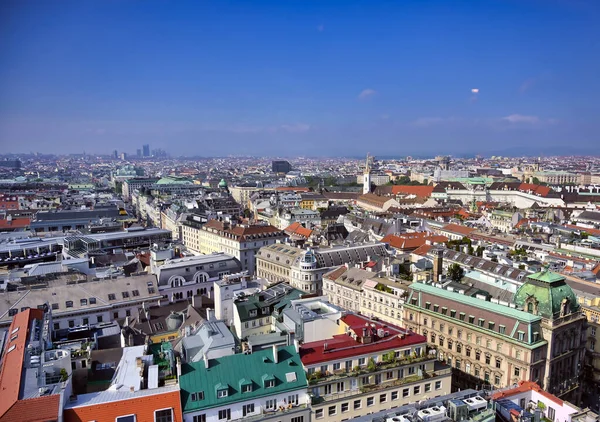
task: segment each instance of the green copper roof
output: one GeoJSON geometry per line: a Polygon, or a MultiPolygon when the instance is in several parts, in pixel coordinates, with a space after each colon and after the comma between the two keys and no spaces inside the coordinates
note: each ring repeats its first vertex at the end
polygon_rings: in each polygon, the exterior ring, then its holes
{"type": "Polygon", "coordinates": [[[569,285],[565,282],[565,278],[559,274],[545,270],[528,276],[524,284],[519,288],[515,294],[514,299],[515,304],[520,308],[528,312],[539,315],[545,318],[556,318],[562,315],[577,311],[579,307],[575,294],[569,285]]]}
{"type": "Polygon", "coordinates": [[[457,302],[470,306],[476,309],[484,307],[489,311],[525,322],[530,323],[541,320],[539,316],[532,315],[521,310],[512,308],[473,297],[464,295],[457,292],[452,292],[444,289],[429,285],[420,283],[414,283],[409,286],[415,292],[423,292],[450,299],[457,302]]]}
{"type": "Polygon", "coordinates": [[[307,381],[300,357],[293,346],[278,347],[278,363],[274,363],[273,349],[263,350],[249,355],[237,354],[209,360],[209,369],[205,368],[204,361],[196,362],[182,365],[182,374],[180,378],[181,397],[184,413],[263,397],[271,397],[277,394],[300,389],[307,387],[307,381]],[[192,401],[191,393],[203,392],[204,399],[192,401]],[[226,390],[227,397],[217,398],[217,390],[226,390]],[[251,391],[243,392],[242,386],[251,385],[251,391]],[[267,380],[275,380],[274,386],[267,387],[267,380]]]}
{"type": "Polygon", "coordinates": [[[228,185],[226,181],[224,180],[226,179],[221,179],[221,180],[218,185],[218,187],[222,188],[226,188],[228,185]]]}
{"type": "Polygon", "coordinates": [[[156,182],[157,185],[168,184],[166,185],[179,184],[192,184],[192,182],[188,179],[183,177],[171,176],[165,176],[156,182]]]}

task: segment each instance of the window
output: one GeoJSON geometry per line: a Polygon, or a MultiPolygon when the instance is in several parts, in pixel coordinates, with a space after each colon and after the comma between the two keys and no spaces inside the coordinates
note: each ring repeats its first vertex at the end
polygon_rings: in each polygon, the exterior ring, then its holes
{"type": "Polygon", "coordinates": [[[439,305],[435,304],[434,305],[433,310],[435,311],[433,312],[438,312],[439,310],[439,305]]]}
{"type": "Polygon", "coordinates": [[[453,319],[454,318],[456,317],[456,310],[451,310],[450,315],[453,319]]]}
{"type": "Polygon", "coordinates": [[[387,400],[387,394],[381,394],[379,398],[380,403],[385,403],[387,400]]]}
{"type": "Polygon", "coordinates": [[[109,301],[116,300],[116,295],[113,293],[109,293],[108,295],[108,299],[109,301]]]}
{"type": "Polygon", "coordinates": [[[440,381],[436,381],[435,384],[435,390],[440,390],[442,387],[442,382],[440,381]]]}
{"type": "Polygon", "coordinates": [[[226,389],[221,389],[217,390],[217,397],[219,398],[223,398],[228,396],[228,390],[226,389]]]}
{"type": "Polygon", "coordinates": [[[116,417],[115,422],[136,422],[136,416],[134,415],[128,415],[126,416],[122,416],[116,417]]]}
{"type": "Polygon", "coordinates": [[[59,323],[53,323],[53,329],[55,330],[59,330],[60,328],[60,327],[59,323]]]}
{"type": "Polygon", "coordinates": [[[462,312],[459,315],[459,319],[462,321],[466,320],[465,319],[466,314],[462,312]]]}
{"type": "Polygon", "coordinates": [[[315,414],[315,418],[318,419],[322,419],[323,417],[323,409],[316,409],[315,414]]]}
{"type": "Polygon", "coordinates": [[[87,318],[83,318],[83,325],[88,325],[89,323],[89,319],[87,318]]]}
{"type": "Polygon", "coordinates": [[[67,301],[66,300],[65,305],[67,308],[72,308],[73,306],[73,301],[67,301]]]}
{"type": "Polygon", "coordinates": [[[303,416],[299,416],[291,418],[291,422],[304,422],[303,416]]]}
{"type": "Polygon", "coordinates": [[[113,319],[118,319],[119,317],[118,311],[114,311],[116,312],[113,312],[113,319]]]}
{"type": "Polygon", "coordinates": [[[288,395],[288,403],[297,406],[298,404],[298,394],[288,395]]]}
{"type": "Polygon", "coordinates": [[[242,393],[245,393],[252,392],[252,384],[250,383],[246,384],[243,384],[242,387],[242,393]]]}
{"type": "Polygon", "coordinates": [[[51,308],[52,306],[52,310],[58,310],[59,308],[59,304],[57,303],[52,303],[51,308]]]}
{"type": "Polygon", "coordinates": [[[474,318],[476,318],[472,315],[469,315],[469,322],[470,324],[474,324],[474,318]]]}
{"type": "Polygon", "coordinates": [[[154,421],[157,422],[173,422],[173,414],[172,409],[164,409],[160,410],[156,410],[154,414],[154,421]]]}
{"type": "Polygon", "coordinates": [[[408,388],[404,388],[402,393],[402,397],[405,398],[409,396],[410,394],[410,389],[408,388]]]}
{"type": "Polygon", "coordinates": [[[518,331],[518,340],[520,341],[524,341],[524,337],[525,333],[521,331],[518,331]]]}
{"type": "Polygon", "coordinates": [[[485,362],[488,366],[489,365],[491,361],[491,357],[488,355],[487,354],[485,358],[485,362]]]}
{"type": "Polygon", "coordinates": [[[516,367],[514,369],[514,375],[518,377],[520,376],[520,368],[516,367]]]}
{"type": "Polygon", "coordinates": [[[413,395],[416,395],[420,394],[420,385],[416,386],[414,386],[413,389],[413,395]]]}
{"type": "Polygon", "coordinates": [[[501,334],[505,334],[506,328],[504,325],[500,325],[499,328],[499,333],[501,334]]]}
{"type": "Polygon", "coordinates": [[[198,391],[200,392],[195,392],[191,394],[191,401],[195,401],[204,400],[204,392],[202,391],[198,391]]]}
{"type": "Polygon", "coordinates": [[[483,327],[484,326],[485,320],[481,318],[479,318],[478,322],[478,326],[481,327],[483,327]]]}
{"type": "Polygon", "coordinates": [[[82,306],[86,306],[88,302],[87,299],[80,299],[80,305],[82,306]]]}
{"type": "Polygon", "coordinates": [[[98,315],[97,317],[97,321],[98,323],[102,323],[103,322],[103,318],[102,315],[98,315]]]}
{"type": "Polygon", "coordinates": [[[266,399],[265,408],[268,410],[274,410],[276,407],[276,400],[274,399],[268,399],[267,401],[266,399]]]}
{"type": "Polygon", "coordinates": [[[495,364],[496,368],[500,368],[501,366],[501,359],[497,358],[496,357],[495,364]]]}
{"type": "Polygon", "coordinates": [[[489,330],[494,330],[495,328],[495,323],[493,322],[488,322],[488,326],[489,330]]]}
{"type": "Polygon", "coordinates": [[[341,363],[339,362],[337,362],[333,364],[333,370],[335,371],[340,369],[341,367],[341,363]]]}
{"type": "Polygon", "coordinates": [[[139,290],[133,290],[132,293],[133,296],[135,297],[139,296],[139,290]]]}
{"type": "Polygon", "coordinates": [[[193,418],[192,422],[206,422],[206,415],[204,414],[199,415],[193,416],[193,418]]]}
{"type": "Polygon", "coordinates": [[[428,384],[425,384],[424,388],[424,392],[430,392],[431,390],[431,383],[426,383],[428,384]]]}
{"type": "Polygon", "coordinates": [[[372,406],[373,406],[374,402],[374,397],[372,396],[373,397],[368,397],[367,400],[367,407],[372,406]]]}
{"type": "Polygon", "coordinates": [[[227,420],[231,419],[231,414],[230,409],[222,409],[224,410],[219,410],[218,415],[218,420],[227,420]]]}
{"type": "Polygon", "coordinates": [[[362,366],[366,364],[366,358],[362,357],[363,358],[359,358],[358,362],[359,366],[362,366]]]}
{"type": "Polygon", "coordinates": [[[69,320],[68,323],[69,328],[73,328],[75,325],[74,320],[69,320]]]}
{"type": "Polygon", "coordinates": [[[243,415],[244,417],[255,412],[255,407],[253,403],[251,403],[243,406],[243,415]]]}
{"type": "Polygon", "coordinates": [[[123,299],[129,298],[129,292],[125,291],[123,291],[122,294],[123,299]]]}
{"type": "Polygon", "coordinates": [[[494,382],[495,385],[499,385],[500,383],[500,377],[499,375],[495,375],[494,382]]]}
{"type": "Polygon", "coordinates": [[[349,404],[347,401],[346,403],[342,403],[341,406],[341,411],[342,413],[347,412],[348,412],[349,408],[349,404]]]}
{"type": "Polygon", "coordinates": [[[360,409],[362,406],[362,401],[360,400],[354,400],[353,406],[354,410],[360,409]]]}
{"type": "Polygon", "coordinates": [[[391,401],[397,400],[398,398],[398,391],[395,391],[391,392],[391,401]]]}
{"type": "Polygon", "coordinates": [[[336,415],[337,411],[337,406],[333,405],[335,406],[329,406],[328,409],[328,416],[331,416],[336,415]]]}

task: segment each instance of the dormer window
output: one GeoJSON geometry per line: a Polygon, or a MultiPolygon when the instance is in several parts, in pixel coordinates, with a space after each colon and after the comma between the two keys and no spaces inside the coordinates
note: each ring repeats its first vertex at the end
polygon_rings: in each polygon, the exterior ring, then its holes
{"type": "Polygon", "coordinates": [[[241,392],[244,393],[248,393],[253,391],[253,386],[252,382],[244,379],[243,378],[240,382],[241,392]]]}
{"type": "Polygon", "coordinates": [[[66,301],[65,304],[67,308],[72,308],[73,306],[73,301],[66,301]]]}
{"type": "Polygon", "coordinates": [[[217,398],[224,398],[228,396],[228,389],[226,388],[219,388],[221,389],[217,389],[217,398]]]}
{"type": "Polygon", "coordinates": [[[275,380],[273,379],[269,380],[266,380],[265,383],[265,388],[271,388],[275,387],[275,380]]]}
{"type": "Polygon", "coordinates": [[[197,401],[204,400],[204,392],[202,391],[197,392],[191,393],[191,401],[197,401]]]}
{"type": "Polygon", "coordinates": [[[252,317],[256,317],[257,315],[257,311],[255,310],[250,310],[249,312],[249,316],[252,317]]]}

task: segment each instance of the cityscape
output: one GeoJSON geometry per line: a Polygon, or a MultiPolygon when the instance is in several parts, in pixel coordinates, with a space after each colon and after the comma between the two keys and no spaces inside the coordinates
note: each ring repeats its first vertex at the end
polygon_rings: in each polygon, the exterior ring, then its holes
{"type": "Polygon", "coordinates": [[[597,114],[598,45],[600,9],[595,1],[368,2],[216,2],[62,2],[33,0],[0,4],[0,135],[0,422],[343,422],[600,422],[600,162],[597,114]]]}

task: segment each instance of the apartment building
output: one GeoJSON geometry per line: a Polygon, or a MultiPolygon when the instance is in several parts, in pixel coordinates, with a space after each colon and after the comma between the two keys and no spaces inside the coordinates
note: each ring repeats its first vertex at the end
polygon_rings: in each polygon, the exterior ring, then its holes
{"type": "Polygon", "coordinates": [[[573,292],[560,275],[544,271],[529,275],[523,285],[518,289],[510,306],[486,301],[484,296],[474,297],[430,285],[415,283],[411,286],[409,297],[404,305],[404,320],[408,328],[428,337],[430,344],[438,348],[438,359],[445,361],[453,366],[455,373],[453,380],[454,388],[464,388],[475,385],[492,385],[497,388],[505,387],[523,380],[539,383],[547,390],[565,399],[578,403],[581,393],[579,387],[579,368],[583,361],[585,340],[584,318],[573,292]]]}
{"type": "Polygon", "coordinates": [[[261,248],[257,255],[257,275],[272,282],[281,281],[287,282],[296,288],[306,292],[320,294],[322,293],[323,275],[333,269],[346,264],[366,263],[376,258],[389,256],[385,243],[369,243],[356,245],[318,249],[302,249],[283,244],[275,244],[261,248]]]}
{"type": "Polygon", "coordinates": [[[425,399],[448,394],[450,390],[451,371],[449,367],[436,361],[436,356],[428,353],[426,340],[424,336],[392,326],[373,321],[359,315],[349,314],[340,318],[340,324],[344,329],[344,333],[328,338],[303,344],[300,348],[302,363],[307,372],[310,393],[312,397],[311,419],[332,422],[346,420],[425,399]]]}
{"type": "Polygon", "coordinates": [[[152,186],[160,180],[159,178],[131,178],[123,181],[122,190],[123,197],[125,201],[130,201],[132,197],[133,191],[143,188],[148,188],[152,186]]]}
{"type": "Polygon", "coordinates": [[[184,422],[214,422],[226,420],[299,422],[309,422],[310,418],[306,376],[297,350],[294,345],[264,350],[250,354],[239,354],[210,359],[206,358],[201,361],[182,365],[182,374],[180,378],[183,418],[184,422]]]}
{"type": "Polygon", "coordinates": [[[210,254],[214,252],[224,252],[235,257],[240,261],[243,271],[247,271],[251,275],[255,273],[255,255],[261,247],[274,244],[285,239],[287,235],[282,231],[271,225],[245,225],[237,224],[233,221],[222,221],[214,219],[209,221],[202,225],[187,222],[183,222],[183,243],[191,250],[204,254],[210,254]]]}

